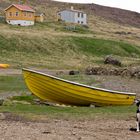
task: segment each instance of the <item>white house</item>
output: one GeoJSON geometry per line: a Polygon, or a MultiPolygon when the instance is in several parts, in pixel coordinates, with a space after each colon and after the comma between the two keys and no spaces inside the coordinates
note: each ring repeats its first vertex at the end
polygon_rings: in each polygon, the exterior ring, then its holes
{"type": "Polygon", "coordinates": [[[86,13],[82,12],[84,11],[74,10],[73,7],[70,8],[72,9],[68,9],[64,10],[58,12],[58,19],[61,20],[65,22],[71,23],[75,23],[80,24],[87,25],[87,17],[86,13]]]}

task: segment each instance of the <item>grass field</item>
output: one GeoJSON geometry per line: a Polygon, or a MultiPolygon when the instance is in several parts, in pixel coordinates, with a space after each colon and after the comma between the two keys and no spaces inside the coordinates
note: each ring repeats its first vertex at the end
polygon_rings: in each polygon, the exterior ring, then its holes
{"type": "Polygon", "coordinates": [[[13,91],[17,92],[20,91],[26,91],[27,89],[24,82],[22,77],[18,75],[16,76],[0,76],[0,84],[1,82],[0,87],[0,94],[1,92],[5,92],[10,91],[8,92],[13,91]]]}
{"type": "Polygon", "coordinates": [[[7,106],[1,106],[0,108],[0,112],[7,112],[21,115],[25,114],[25,116],[32,115],[30,116],[43,115],[47,115],[47,117],[60,118],[66,118],[68,117],[70,119],[84,119],[84,118],[88,119],[92,119],[96,117],[105,118],[113,118],[120,119],[125,118],[125,119],[130,117],[134,117],[135,111],[136,110],[135,106],[125,107],[102,107],[98,108],[82,107],[60,107],[54,106],[36,105],[29,105],[23,104],[25,105],[18,103],[20,104],[16,103],[15,104],[7,106]]]}
{"type": "Polygon", "coordinates": [[[113,55],[119,57],[123,62],[125,58],[125,63],[131,64],[132,63],[139,63],[140,59],[140,47],[137,45],[130,44],[123,41],[117,41],[109,39],[102,38],[98,38],[93,36],[94,34],[91,30],[81,26],[77,26],[76,32],[65,30],[65,25],[60,23],[54,23],[38,23],[32,27],[25,27],[12,26],[0,23],[1,27],[0,26],[1,31],[0,40],[0,55],[1,63],[9,63],[13,67],[20,68],[18,67],[35,66],[44,67],[52,69],[69,69],[73,68],[77,69],[81,69],[93,64],[102,64],[103,60],[106,55],[113,55]]]}

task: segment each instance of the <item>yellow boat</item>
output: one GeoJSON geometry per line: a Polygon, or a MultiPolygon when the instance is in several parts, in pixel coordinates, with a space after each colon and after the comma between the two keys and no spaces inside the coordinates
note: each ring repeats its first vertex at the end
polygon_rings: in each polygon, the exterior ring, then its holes
{"type": "Polygon", "coordinates": [[[73,82],[59,78],[46,74],[32,70],[23,68],[25,69],[21,70],[23,71],[24,78],[27,85],[31,92],[40,98],[47,101],[56,103],[69,105],[82,106],[88,106],[91,104],[98,106],[112,106],[129,105],[133,104],[136,96],[136,94],[134,93],[121,92],[103,89],[85,85],[74,82],[73,82]]]}
{"type": "Polygon", "coordinates": [[[0,64],[0,68],[7,68],[11,65],[8,64],[0,64]]]}

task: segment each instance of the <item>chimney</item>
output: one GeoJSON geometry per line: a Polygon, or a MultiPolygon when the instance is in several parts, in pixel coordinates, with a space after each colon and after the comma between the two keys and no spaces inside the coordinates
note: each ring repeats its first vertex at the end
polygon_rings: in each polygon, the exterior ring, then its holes
{"type": "Polygon", "coordinates": [[[75,7],[71,6],[71,10],[74,10],[74,8],[75,7]]]}

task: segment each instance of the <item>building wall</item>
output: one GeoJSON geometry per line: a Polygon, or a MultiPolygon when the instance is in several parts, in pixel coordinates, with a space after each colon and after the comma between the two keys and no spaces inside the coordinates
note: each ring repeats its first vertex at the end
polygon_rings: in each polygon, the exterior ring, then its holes
{"type": "Polygon", "coordinates": [[[78,12],[80,13],[75,13],[75,22],[81,24],[86,25],[87,23],[87,15],[86,14],[82,13],[78,12]],[[83,14],[83,17],[82,15],[83,14]]]}
{"type": "Polygon", "coordinates": [[[75,13],[73,12],[68,11],[64,10],[66,11],[61,11],[60,13],[61,15],[60,16],[61,20],[66,22],[75,23],[75,13]]]}
{"type": "Polygon", "coordinates": [[[6,13],[6,21],[9,20],[23,20],[34,21],[35,19],[35,13],[34,12],[22,11],[13,6],[11,8],[7,9],[5,15],[6,13]],[[15,14],[18,13],[18,15],[15,14]]]}
{"type": "Polygon", "coordinates": [[[25,26],[34,25],[34,21],[22,20],[6,20],[7,23],[12,25],[16,25],[25,26]]]}
{"type": "Polygon", "coordinates": [[[59,17],[60,17],[62,21],[73,23],[76,23],[86,25],[87,23],[87,17],[85,13],[80,12],[76,12],[64,10],[64,11],[59,12],[59,17]],[[83,18],[82,16],[83,13],[83,18]]]}
{"type": "Polygon", "coordinates": [[[43,22],[44,20],[44,16],[35,16],[35,21],[39,22],[43,22]]]}

